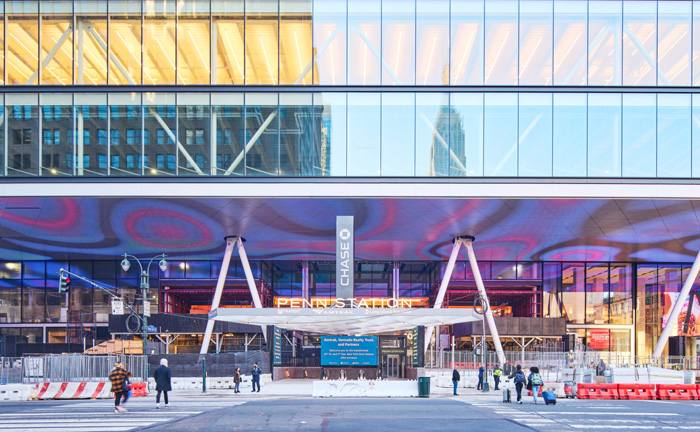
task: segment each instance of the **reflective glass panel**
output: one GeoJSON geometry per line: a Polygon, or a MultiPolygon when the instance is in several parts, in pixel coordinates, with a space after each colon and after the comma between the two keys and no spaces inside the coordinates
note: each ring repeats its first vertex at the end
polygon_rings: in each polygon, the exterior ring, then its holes
{"type": "MultiPolygon", "coordinates": [[[[5,25],[5,21],[3,18],[0,22],[0,85],[5,85],[5,36],[4,31],[5,25]]],[[[0,13],[5,17],[4,2],[0,4],[0,13]]]]}
{"type": "Polygon", "coordinates": [[[39,172],[39,157],[38,153],[40,138],[38,115],[39,117],[38,100],[37,94],[8,94],[5,98],[7,117],[7,176],[36,176],[39,172]]]}
{"type": "MultiPolygon", "coordinates": [[[[109,84],[127,85],[141,84],[142,47],[141,2],[128,0],[110,0],[108,4],[109,10],[109,84]]],[[[147,85],[168,84],[168,80],[163,80],[159,73],[153,71],[153,59],[144,57],[144,62],[150,66],[144,70],[144,78],[143,83],[147,85]]],[[[144,52],[149,56],[154,56],[154,48],[158,48],[163,56],[163,50],[156,45],[144,52]]],[[[100,42],[99,34],[90,33],[101,46],[107,46],[105,41],[100,42]]],[[[163,64],[163,68],[173,71],[175,67],[163,64]]],[[[155,44],[152,37],[148,42],[155,44]]],[[[153,3],[149,2],[149,9],[153,3]]]]}
{"type": "Polygon", "coordinates": [[[450,84],[455,85],[483,85],[484,65],[484,2],[476,0],[451,0],[451,33],[450,48],[451,52],[450,61],[450,84]]]}
{"type": "MultiPolygon", "coordinates": [[[[17,323],[21,322],[21,280],[15,279],[5,279],[0,281],[0,296],[3,300],[2,304],[0,304],[0,323],[17,323]]],[[[7,335],[7,329],[3,329],[3,333],[7,335]]]]}
{"type": "Polygon", "coordinates": [[[588,18],[587,13],[588,3],[584,1],[576,1],[554,0],[554,67],[553,72],[555,85],[587,85],[587,22],[588,18]]]}
{"type": "Polygon", "coordinates": [[[347,172],[347,93],[323,93],[314,95],[314,116],[315,124],[314,131],[316,144],[318,148],[318,176],[345,176],[347,172]]]}
{"type": "Polygon", "coordinates": [[[280,39],[280,84],[289,84],[308,85],[312,84],[312,24],[311,20],[312,0],[280,0],[280,21],[279,25],[280,39]]]}
{"type": "Polygon", "coordinates": [[[578,324],[584,324],[586,311],[585,282],[585,277],[584,266],[579,264],[563,264],[562,269],[562,316],[567,317],[567,323],[578,324]]]}
{"type": "Polygon", "coordinates": [[[623,6],[623,85],[633,86],[640,85],[656,85],[656,37],[657,7],[656,2],[642,1],[624,1],[623,6]]]}
{"type": "Polygon", "coordinates": [[[552,175],[552,94],[519,94],[519,128],[518,175],[529,177],[548,177],[552,175]]]}
{"type": "Polygon", "coordinates": [[[187,0],[180,0],[177,4],[178,19],[177,24],[177,80],[178,84],[210,84],[210,65],[211,48],[210,43],[210,14],[209,1],[187,0]]]}
{"type": "Polygon", "coordinates": [[[73,81],[73,30],[72,1],[55,0],[41,3],[41,57],[42,63],[41,84],[58,85],[70,85],[73,81]]]}
{"type": "Polygon", "coordinates": [[[280,113],[278,109],[278,94],[245,94],[246,126],[245,136],[247,142],[245,160],[247,176],[277,176],[279,172],[279,123],[280,113]]]}
{"type": "MultiPolygon", "coordinates": [[[[40,323],[45,321],[45,307],[46,299],[45,280],[25,280],[23,283],[22,298],[22,323],[40,323]]],[[[38,341],[34,342],[40,342],[40,336],[38,341]]],[[[34,339],[33,337],[29,339],[34,339]]]]}
{"type": "Polygon", "coordinates": [[[450,4],[449,0],[416,0],[416,29],[417,33],[416,40],[416,85],[449,85],[449,57],[450,51],[449,47],[450,41],[449,29],[450,21],[450,4]]]}
{"type": "Polygon", "coordinates": [[[107,1],[91,1],[87,2],[74,2],[75,12],[74,51],[74,84],[99,85],[107,85],[107,46],[106,42],[108,38],[107,11],[107,1]]]}
{"type": "Polygon", "coordinates": [[[293,176],[314,176],[314,168],[317,163],[317,156],[314,141],[314,127],[312,101],[312,94],[280,94],[279,124],[280,130],[280,175],[293,176]]]}
{"type": "Polygon", "coordinates": [[[464,164],[464,140],[456,140],[453,147],[450,124],[450,118],[449,95],[445,93],[418,93],[416,97],[416,122],[415,126],[416,150],[415,176],[450,176],[450,165],[453,158],[457,159],[464,164]],[[455,147],[459,147],[461,143],[462,157],[460,160],[453,155],[455,147]]]}
{"type": "Polygon", "coordinates": [[[689,177],[691,173],[691,96],[687,94],[658,94],[658,158],[657,177],[689,177]]]}
{"type": "Polygon", "coordinates": [[[68,94],[40,94],[41,134],[41,168],[40,175],[48,176],[63,175],[73,175],[73,168],[81,165],[81,161],[73,159],[73,137],[72,96],[68,94]]]}
{"type": "Polygon", "coordinates": [[[148,168],[145,174],[154,175],[177,175],[178,155],[177,148],[182,145],[181,140],[185,137],[177,137],[176,118],[175,93],[146,93],[144,97],[144,135],[148,135],[152,142],[148,146],[144,145],[144,155],[148,157],[148,168]]]}
{"type": "Polygon", "coordinates": [[[497,0],[486,2],[485,25],[485,73],[484,84],[489,85],[518,85],[518,1],[507,1],[497,0]]]}
{"type": "Polygon", "coordinates": [[[691,63],[690,59],[692,38],[691,24],[693,19],[692,10],[692,1],[659,1],[658,9],[658,85],[691,86],[691,63]]]}
{"type": "Polygon", "coordinates": [[[614,85],[620,85],[622,50],[622,1],[589,1],[588,60],[588,84],[601,86],[614,85]]]}
{"type": "Polygon", "coordinates": [[[278,76],[278,41],[278,26],[278,2],[262,0],[246,0],[245,10],[246,16],[246,26],[245,30],[246,44],[246,84],[260,84],[275,85],[279,83],[278,76]]]}
{"type": "Polygon", "coordinates": [[[106,94],[75,94],[73,107],[75,120],[74,136],[75,140],[74,152],[75,168],[75,175],[84,176],[107,175],[109,162],[108,129],[108,110],[106,94]]]}
{"type": "Polygon", "coordinates": [[[519,31],[520,35],[519,56],[519,85],[552,85],[553,9],[553,1],[546,1],[520,0],[520,18],[519,31]]]}
{"type": "Polygon", "coordinates": [[[450,97],[450,168],[449,175],[454,177],[469,176],[483,176],[484,148],[484,94],[452,93],[450,97]]]}
{"type": "Polygon", "coordinates": [[[212,154],[213,149],[212,144],[210,106],[209,94],[203,93],[179,93],[177,97],[178,123],[178,141],[182,147],[178,146],[180,150],[178,157],[178,175],[207,175],[211,174],[212,154]]]}
{"type": "Polygon", "coordinates": [[[381,112],[380,95],[376,93],[348,93],[348,121],[347,125],[348,135],[348,176],[380,176],[380,137],[381,125],[380,118],[381,112]]]}
{"type": "Polygon", "coordinates": [[[484,175],[497,177],[506,176],[516,176],[518,155],[517,149],[518,137],[518,94],[510,93],[503,93],[499,94],[486,94],[484,106],[485,113],[484,166],[484,175]]]}
{"type": "Polygon", "coordinates": [[[588,175],[592,177],[620,177],[621,171],[621,94],[588,94],[588,175]]]}
{"type": "Polygon", "coordinates": [[[553,119],[553,176],[558,177],[586,177],[587,134],[587,94],[576,94],[554,93],[553,119]]]}
{"type": "Polygon", "coordinates": [[[144,2],[143,21],[143,43],[144,81],[148,84],[151,80],[155,84],[159,85],[176,84],[176,82],[182,82],[182,78],[175,79],[176,45],[176,33],[175,0],[144,2]]]}
{"type": "Polygon", "coordinates": [[[415,94],[399,93],[383,93],[381,97],[382,108],[381,115],[381,176],[415,176],[415,138],[416,132],[415,125],[415,94]]]}
{"type": "Polygon", "coordinates": [[[692,128],[692,177],[700,177],[700,95],[696,94],[692,94],[692,120],[691,122],[692,128]]]}
{"type": "Polygon", "coordinates": [[[212,143],[215,147],[215,163],[212,168],[212,175],[243,175],[245,171],[244,152],[245,144],[247,143],[243,117],[243,94],[234,94],[216,93],[211,95],[212,107],[212,121],[214,133],[212,143]]]}
{"type": "Polygon", "coordinates": [[[700,86],[700,1],[693,1],[693,8],[692,47],[692,86],[700,86]]]}
{"type": "Polygon", "coordinates": [[[381,48],[382,58],[382,85],[415,85],[415,18],[415,2],[402,0],[382,0],[382,44],[381,48]]]}
{"type": "Polygon", "coordinates": [[[348,58],[352,60],[348,65],[348,85],[380,85],[381,67],[381,2],[370,0],[353,0],[348,2],[348,58]]]}
{"type": "Polygon", "coordinates": [[[108,139],[109,147],[108,158],[109,174],[115,176],[121,176],[142,175],[142,168],[149,169],[148,174],[152,175],[157,173],[155,167],[156,159],[151,160],[149,150],[155,146],[157,134],[150,128],[143,130],[142,117],[141,94],[119,94],[109,94],[108,100],[110,119],[110,127],[108,139]],[[144,148],[146,149],[146,156],[142,159],[144,148]],[[149,164],[153,164],[152,171],[149,164]],[[145,139],[141,139],[142,135],[145,139]]]}
{"type": "Polygon", "coordinates": [[[590,264],[586,266],[586,322],[590,324],[605,324],[609,322],[609,300],[610,294],[608,290],[609,286],[609,272],[607,264],[590,264]]]}
{"type": "Polygon", "coordinates": [[[611,324],[632,324],[633,305],[632,300],[632,265],[628,264],[610,264],[610,320],[611,324]]]}
{"type": "Polygon", "coordinates": [[[6,28],[7,41],[6,50],[6,62],[7,84],[14,85],[37,84],[38,80],[39,33],[38,2],[20,1],[6,1],[5,6],[6,28]]]}
{"type": "Polygon", "coordinates": [[[212,47],[212,84],[224,85],[229,84],[244,84],[245,57],[244,52],[244,0],[212,0],[212,37],[211,41],[212,47]]]}
{"type": "Polygon", "coordinates": [[[313,48],[315,61],[314,68],[314,83],[324,85],[343,85],[347,82],[346,77],[347,31],[347,0],[327,0],[322,2],[315,2],[313,6],[313,48]]]}
{"type": "Polygon", "coordinates": [[[7,118],[5,114],[4,97],[0,95],[0,152],[0,176],[7,175],[5,163],[5,155],[6,151],[5,138],[5,123],[7,122],[7,118]]]}
{"type": "Polygon", "coordinates": [[[623,167],[622,172],[624,177],[656,177],[656,95],[636,94],[623,94],[623,114],[622,123],[623,151],[622,155],[623,167]]]}

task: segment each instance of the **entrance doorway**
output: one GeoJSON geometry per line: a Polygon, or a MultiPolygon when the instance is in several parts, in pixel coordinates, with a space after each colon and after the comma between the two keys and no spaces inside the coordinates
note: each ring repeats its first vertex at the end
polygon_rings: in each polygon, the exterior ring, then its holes
{"type": "Polygon", "coordinates": [[[387,378],[401,378],[400,355],[388,355],[387,358],[387,378]]]}

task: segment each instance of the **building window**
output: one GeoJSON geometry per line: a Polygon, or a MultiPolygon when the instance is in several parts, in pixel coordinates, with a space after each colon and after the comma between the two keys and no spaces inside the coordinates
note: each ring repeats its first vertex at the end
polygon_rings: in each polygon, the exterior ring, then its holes
{"type": "Polygon", "coordinates": [[[174,155],[167,155],[167,166],[169,170],[174,170],[176,165],[175,159],[176,159],[174,155]]]}
{"type": "Polygon", "coordinates": [[[31,106],[29,105],[20,105],[18,106],[13,106],[13,116],[15,120],[31,120],[31,106]]]}
{"type": "Polygon", "coordinates": [[[164,155],[160,154],[158,155],[157,156],[157,169],[161,170],[165,168],[165,159],[164,155]]]}
{"type": "Polygon", "coordinates": [[[150,143],[150,131],[147,129],[146,128],[143,132],[143,144],[145,145],[149,145],[150,143]]]}
{"type": "Polygon", "coordinates": [[[192,145],[194,140],[194,130],[190,129],[186,129],[188,130],[185,130],[185,139],[186,145],[192,145]]]}
{"type": "Polygon", "coordinates": [[[83,144],[86,145],[90,145],[90,130],[84,130],[83,133],[83,144]]]}
{"type": "Polygon", "coordinates": [[[111,141],[110,139],[111,145],[115,146],[119,144],[120,138],[120,134],[118,130],[111,130],[110,133],[111,141]]]}
{"type": "Polygon", "coordinates": [[[14,141],[14,145],[30,145],[31,141],[32,129],[13,129],[14,141]]]}
{"type": "Polygon", "coordinates": [[[53,135],[51,130],[43,130],[43,145],[46,146],[51,146],[53,141],[53,135]]]}
{"type": "Polygon", "coordinates": [[[98,129],[97,132],[98,141],[96,142],[100,145],[106,145],[107,138],[106,137],[106,130],[102,129],[98,129]]]}
{"type": "Polygon", "coordinates": [[[196,129],[195,134],[195,144],[198,145],[203,145],[205,141],[204,130],[205,129],[196,129]]]}
{"type": "Polygon", "coordinates": [[[90,155],[83,155],[83,168],[89,168],[90,166],[90,155]]]}
{"type": "Polygon", "coordinates": [[[107,106],[98,106],[97,109],[97,118],[100,119],[106,119],[107,117],[107,106]]]}
{"type": "Polygon", "coordinates": [[[127,129],[127,144],[130,145],[136,145],[140,144],[140,138],[141,130],[139,129],[127,129]]]}
{"type": "Polygon", "coordinates": [[[129,169],[133,169],[134,167],[134,156],[133,154],[130,154],[126,155],[126,168],[129,169]]]}
{"type": "Polygon", "coordinates": [[[112,155],[111,158],[111,166],[114,168],[119,168],[119,162],[120,158],[119,155],[112,155]]]}
{"type": "Polygon", "coordinates": [[[126,107],[126,117],[129,119],[133,119],[137,117],[136,112],[136,107],[132,105],[126,107]]]}
{"type": "Polygon", "coordinates": [[[200,154],[196,154],[195,157],[195,161],[197,165],[200,169],[203,169],[204,167],[204,156],[200,154]]]}
{"type": "Polygon", "coordinates": [[[31,169],[31,154],[14,154],[13,157],[13,169],[31,169]]]}
{"type": "Polygon", "coordinates": [[[101,169],[107,169],[107,159],[106,155],[102,154],[99,154],[98,157],[98,168],[101,169]]]}
{"type": "Polygon", "coordinates": [[[158,129],[157,132],[157,144],[162,145],[166,144],[165,143],[165,131],[162,129],[158,129]]]}

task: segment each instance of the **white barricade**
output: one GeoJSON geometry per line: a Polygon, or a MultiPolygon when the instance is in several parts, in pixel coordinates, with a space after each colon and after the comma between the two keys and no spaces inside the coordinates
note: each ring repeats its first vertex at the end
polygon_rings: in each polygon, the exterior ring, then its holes
{"type": "Polygon", "coordinates": [[[684,384],[684,375],[683,371],[667,369],[656,367],[648,366],[649,384],[684,384]]]}
{"type": "Polygon", "coordinates": [[[25,401],[31,399],[32,391],[35,386],[33,385],[11,384],[7,385],[0,385],[0,401],[25,401]]]}
{"type": "Polygon", "coordinates": [[[375,381],[371,380],[365,381],[343,381],[327,380],[329,381],[315,380],[313,384],[312,397],[418,397],[418,385],[417,381],[375,381]]]}
{"type": "Polygon", "coordinates": [[[111,392],[111,384],[108,382],[72,382],[68,383],[44,383],[36,384],[35,387],[37,393],[36,398],[41,400],[56,399],[87,399],[108,398],[112,397],[111,392]]]}
{"type": "Polygon", "coordinates": [[[628,368],[612,367],[610,370],[611,383],[628,384],[649,384],[649,376],[647,368],[628,368]]]}

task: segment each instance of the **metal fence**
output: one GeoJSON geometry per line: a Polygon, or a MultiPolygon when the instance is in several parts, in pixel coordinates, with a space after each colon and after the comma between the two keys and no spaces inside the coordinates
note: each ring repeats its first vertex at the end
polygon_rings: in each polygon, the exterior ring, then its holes
{"type": "Polygon", "coordinates": [[[132,381],[136,382],[143,381],[144,369],[144,357],[136,355],[93,355],[71,354],[17,357],[0,357],[0,384],[7,383],[27,384],[40,382],[103,381],[107,380],[110,372],[114,369],[114,365],[118,361],[124,364],[125,369],[132,372],[132,381]]]}

